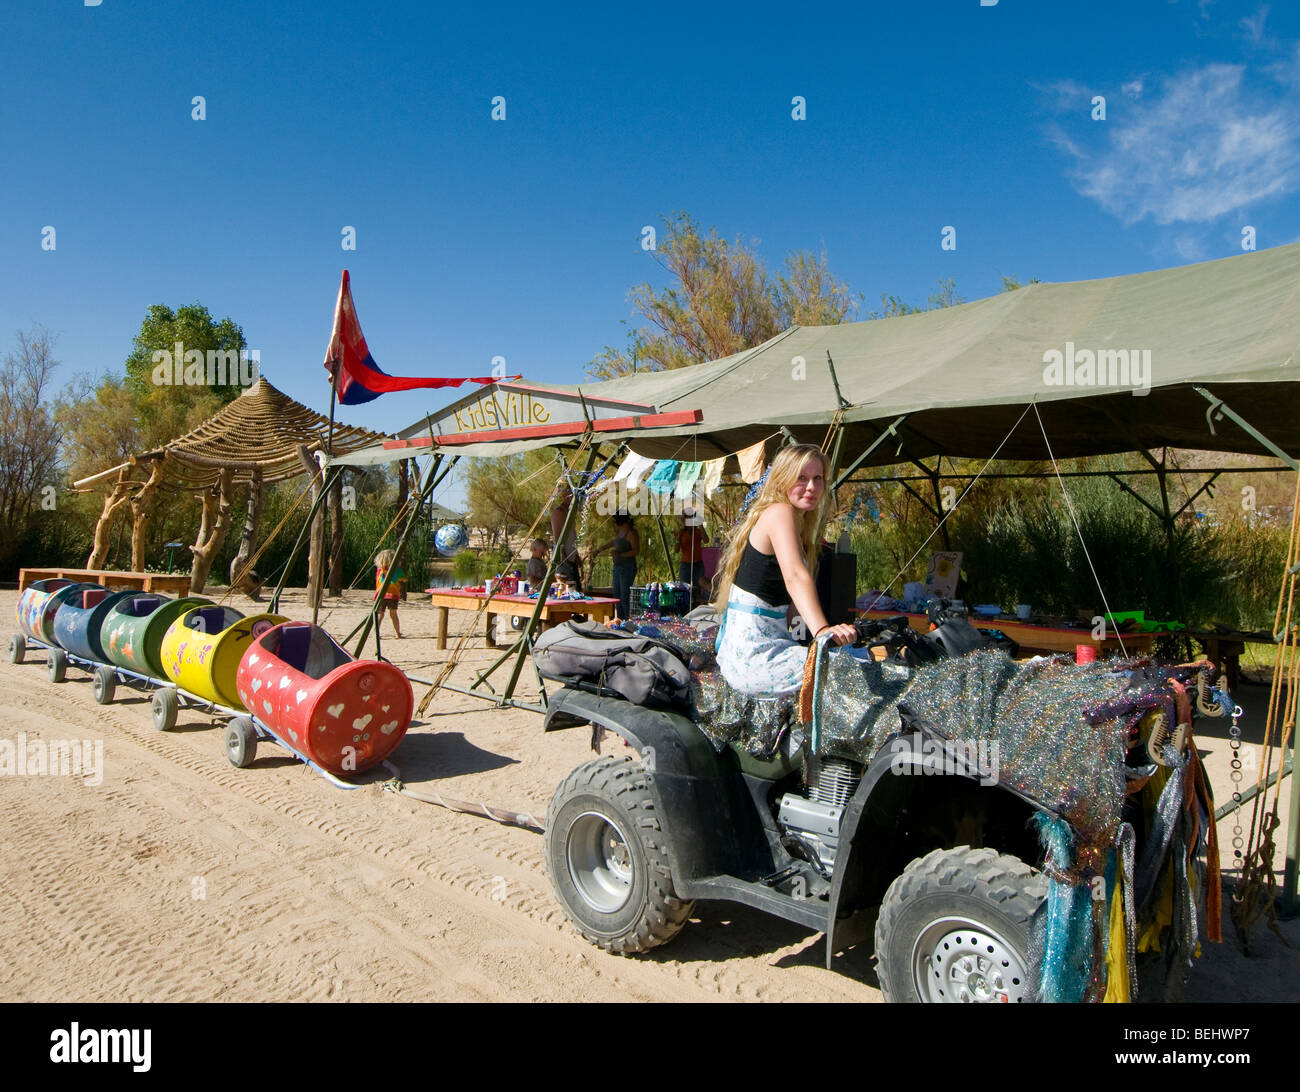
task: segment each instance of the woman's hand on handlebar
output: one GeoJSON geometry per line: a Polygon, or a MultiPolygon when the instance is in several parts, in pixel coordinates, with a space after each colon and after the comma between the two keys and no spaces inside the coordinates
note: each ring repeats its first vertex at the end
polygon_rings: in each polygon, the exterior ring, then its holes
{"type": "Polygon", "coordinates": [[[817,638],[829,636],[839,646],[854,644],[858,639],[857,628],[851,624],[846,623],[827,626],[818,632],[817,638]]]}

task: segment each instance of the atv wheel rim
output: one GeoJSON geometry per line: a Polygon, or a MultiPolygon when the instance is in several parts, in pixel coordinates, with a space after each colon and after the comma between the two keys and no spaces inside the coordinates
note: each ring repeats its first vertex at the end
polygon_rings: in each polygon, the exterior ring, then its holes
{"type": "Polygon", "coordinates": [[[933,922],[922,931],[913,950],[913,976],[920,1000],[927,1003],[1016,1003],[1029,997],[1029,980],[1022,957],[1011,945],[988,927],[957,918],[947,918],[933,922]]]}
{"type": "Polygon", "coordinates": [[[626,838],[616,824],[599,812],[585,812],[576,819],[569,830],[566,851],[569,875],[578,892],[591,907],[602,913],[614,913],[626,903],[630,895],[633,875],[631,857],[626,838]]]}

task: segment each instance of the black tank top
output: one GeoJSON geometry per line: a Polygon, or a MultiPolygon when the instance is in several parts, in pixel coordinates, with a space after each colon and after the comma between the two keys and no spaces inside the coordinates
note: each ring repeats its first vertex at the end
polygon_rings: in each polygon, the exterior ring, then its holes
{"type": "Polygon", "coordinates": [[[733,585],[757,596],[773,606],[785,606],[792,602],[780,569],[776,556],[762,553],[747,541],[733,580],[733,585]]]}

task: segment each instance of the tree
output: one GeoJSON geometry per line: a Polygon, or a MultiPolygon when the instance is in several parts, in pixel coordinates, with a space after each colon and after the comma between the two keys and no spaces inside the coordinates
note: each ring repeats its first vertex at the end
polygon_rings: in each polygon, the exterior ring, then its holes
{"type": "MultiPolygon", "coordinates": [[[[507,544],[510,534],[531,527],[551,498],[560,469],[554,449],[546,448],[497,459],[467,459],[466,495],[468,504],[467,524],[481,530],[489,548],[507,544]]],[[[550,524],[542,519],[535,534],[550,539],[550,524]]]]}
{"type": "MultiPolygon", "coordinates": [[[[67,438],[63,457],[73,482],[126,462],[131,456],[154,450],[195,428],[243,390],[238,355],[247,347],[241,327],[229,317],[215,321],[206,307],[197,303],[173,309],[162,303],[149,306],[125,363],[124,376],[109,374],[95,381],[81,375],[75,382],[78,396],[61,407],[58,418],[67,438]],[[197,352],[204,368],[186,375],[185,355],[197,352]],[[214,366],[211,377],[206,366],[210,353],[214,366]],[[188,378],[201,378],[201,383],[183,382],[188,378]],[[180,373],[176,369],[178,344],[180,373]]],[[[136,530],[132,564],[161,555],[161,544],[173,538],[189,541],[201,517],[200,497],[182,496],[146,493],[132,504],[136,530]]],[[[86,519],[98,519],[99,500],[81,497],[75,503],[86,519]]],[[[97,547],[110,552],[105,564],[125,563],[104,532],[97,547]]],[[[136,472],[130,478],[143,481],[146,472],[136,472]]]]}
{"type": "Polygon", "coordinates": [[[939,279],[935,290],[931,292],[924,307],[908,303],[896,294],[881,294],[881,309],[871,311],[867,317],[872,320],[912,314],[959,305],[966,301],[956,294],[955,281],[950,277],[939,279]]]}
{"type": "Polygon", "coordinates": [[[642,370],[667,370],[728,356],[760,344],[791,325],[820,325],[841,323],[858,308],[858,299],[829,270],[826,253],[793,252],[786,259],[783,273],[771,277],[756,251],[756,243],[739,238],[730,244],[711,228],[706,235],[689,215],[683,212],[667,219],[654,257],[669,275],[670,283],[660,290],[645,282],[633,288],[629,296],[635,312],[650,324],[632,331],[625,350],[608,346],[589,363],[588,372],[596,378],[610,378],[642,370]]]}
{"type": "Polygon", "coordinates": [[[56,405],[45,402],[45,395],[59,362],[53,358],[53,339],[46,329],[36,325],[30,331],[16,333],[17,347],[0,361],[0,568],[8,569],[41,504],[43,488],[57,483],[60,431],[53,416],[56,405]]]}
{"type": "Polygon", "coordinates": [[[125,386],[135,395],[142,440],[146,447],[156,447],[188,430],[234,399],[244,389],[239,376],[239,354],[247,348],[242,328],[229,317],[216,321],[206,307],[196,302],[173,310],[165,304],[150,305],[125,363],[125,386]],[[199,373],[193,364],[202,361],[202,383],[192,381],[199,373]]]}

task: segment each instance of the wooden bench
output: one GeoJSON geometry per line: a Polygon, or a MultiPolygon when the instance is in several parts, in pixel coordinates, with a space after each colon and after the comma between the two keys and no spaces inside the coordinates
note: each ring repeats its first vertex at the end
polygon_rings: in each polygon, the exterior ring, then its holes
{"type": "MultiPolygon", "coordinates": [[[[543,606],[539,619],[543,626],[565,621],[575,615],[582,615],[600,622],[608,622],[618,608],[619,600],[610,598],[591,598],[580,600],[548,599],[543,606]]],[[[446,649],[449,609],[477,611],[486,597],[483,592],[471,592],[458,589],[425,589],[436,612],[437,649],[446,649]]],[[[497,647],[493,634],[493,620],[498,614],[524,618],[531,617],[536,606],[536,600],[521,596],[494,595],[486,611],[487,644],[491,647],[497,647]]]]}
{"type": "Polygon", "coordinates": [[[189,593],[191,579],[189,574],[181,573],[166,574],[92,569],[58,568],[21,568],[19,586],[20,592],[36,581],[47,579],[66,579],[79,582],[96,583],[106,588],[134,589],[181,596],[189,593]]]}

